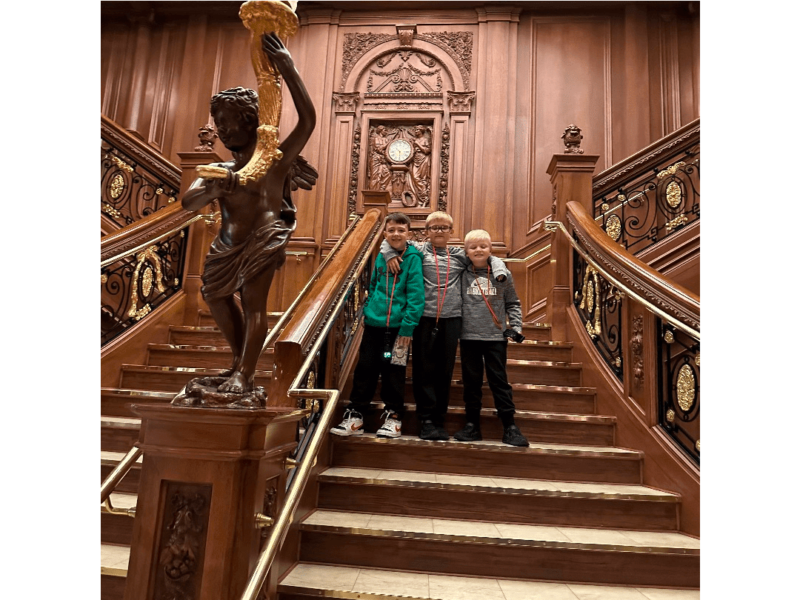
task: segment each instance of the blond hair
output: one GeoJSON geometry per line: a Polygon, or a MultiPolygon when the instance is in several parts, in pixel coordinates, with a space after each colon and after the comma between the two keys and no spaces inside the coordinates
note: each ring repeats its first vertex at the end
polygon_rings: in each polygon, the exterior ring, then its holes
{"type": "Polygon", "coordinates": [[[434,219],[440,219],[447,220],[452,228],[453,223],[453,219],[448,213],[441,211],[437,211],[430,213],[426,219],[426,228],[434,219]]]}
{"type": "Polygon", "coordinates": [[[481,229],[475,229],[467,233],[464,238],[464,244],[475,241],[487,241],[491,242],[491,238],[490,234],[486,231],[481,229]]]}

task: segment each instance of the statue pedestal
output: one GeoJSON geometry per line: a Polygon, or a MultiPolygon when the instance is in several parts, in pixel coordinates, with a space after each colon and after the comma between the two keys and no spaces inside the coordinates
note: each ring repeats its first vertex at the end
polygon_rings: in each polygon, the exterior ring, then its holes
{"type": "Polygon", "coordinates": [[[242,593],[260,550],[261,530],[256,528],[256,514],[261,513],[274,518],[283,501],[286,479],[284,460],[296,446],[296,423],[303,415],[292,408],[271,407],[256,410],[194,408],[159,404],[155,405],[134,405],[133,410],[142,420],[138,445],[144,452],[127,580],[124,600],[146,600],[165,597],[191,598],[197,600],[237,600],[242,593]]]}

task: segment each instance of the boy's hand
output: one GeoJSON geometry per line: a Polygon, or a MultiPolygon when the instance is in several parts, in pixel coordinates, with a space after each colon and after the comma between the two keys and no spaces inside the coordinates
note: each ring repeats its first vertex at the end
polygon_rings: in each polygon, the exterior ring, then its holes
{"type": "Polygon", "coordinates": [[[412,337],[408,336],[398,336],[396,342],[398,346],[404,348],[408,346],[411,343],[412,337]]]}
{"type": "Polygon", "coordinates": [[[403,260],[398,256],[387,261],[387,270],[392,274],[397,275],[400,271],[400,264],[403,260]]]}
{"type": "Polygon", "coordinates": [[[227,176],[223,179],[207,179],[205,187],[208,192],[218,197],[222,197],[227,196],[234,192],[238,184],[238,174],[228,170],[227,176]]]}

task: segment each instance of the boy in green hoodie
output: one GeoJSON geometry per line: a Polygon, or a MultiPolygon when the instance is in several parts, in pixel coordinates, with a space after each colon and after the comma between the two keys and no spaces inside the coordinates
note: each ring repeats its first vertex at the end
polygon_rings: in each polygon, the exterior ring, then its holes
{"type": "Polygon", "coordinates": [[[331,433],[342,436],[363,435],[363,415],[372,400],[380,375],[381,381],[381,398],[384,403],[383,423],[376,436],[392,438],[400,436],[403,416],[406,366],[405,360],[393,361],[393,355],[406,355],[415,329],[423,313],[425,302],[425,293],[422,269],[422,254],[408,242],[411,221],[404,213],[391,213],[385,219],[384,238],[403,258],[401,270],[395,275],[388,271],[384,257],[379,253],[372,273],[368,296],[363,308],[364,327],[350,400],[342,422],[331,429],[331,433]]]}

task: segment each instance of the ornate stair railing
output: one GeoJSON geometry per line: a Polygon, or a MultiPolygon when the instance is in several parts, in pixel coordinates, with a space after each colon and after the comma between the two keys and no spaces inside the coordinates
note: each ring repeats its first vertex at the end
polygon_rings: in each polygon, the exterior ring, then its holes
{"type": "Polygon", "coordinates": [[[573,274],[570,293],[577,315],[593,345],[623,389],[691,460],[699,464],[700,454],[700,305],[698,296],[672,282],[625,250],[602,230],[579,202],[568,202],[565,223],[550,220],[544,224],[549,230],[561,233],[571,246],[573,274]]]}
{"type": "Polygon", "coordinates": [[[610,237],[632,253],[637,254],[700,218],[700,120],[698,119],[594,177],[592,187],[593,218],[610,237]]]}
{"type": "Polygon", "coordinates": [[[109,233],[113,230],[128,226],[176,201],[180,188],[181,170],[165,159],[156,151],[130,134],[108,118],[101,116],[101,217],[103,221],[103,230],[109,233]]]}

